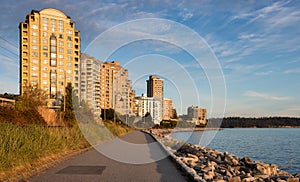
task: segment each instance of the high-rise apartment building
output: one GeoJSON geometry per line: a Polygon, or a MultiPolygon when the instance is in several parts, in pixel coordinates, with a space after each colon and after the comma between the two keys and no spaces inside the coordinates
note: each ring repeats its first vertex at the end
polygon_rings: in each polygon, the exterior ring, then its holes
{"type": "Polygon", "coordinates": [[[49,101],[47,106],[52,107],[59,106],[59,102],[64,94],[67,83],[72,83],[75,95],[80,96],[79,84],[80,80],[79,76],[80,62],[80,31],[75,29],[75,23],[71,19],[71,18],[59,10],[51,8],[47,8],[40,11],[32,10],[31,13],[26,16],[26,21],[19,23],[20,37],[20,93],[22,94],[26,86],[35,86],[47,92],[49,101]]]}
{"type": "Polygon", "coordinates": [[[95,115],[99,116],[101,113],[101,109],[100,105],[101,100],[100,89],[100,70],[102,62],[84,53],[85,54],[81,54],[80,69],[80,90],[81,88],[80,95],[81,101],[83,101],[92,109],[93,109],[95,115]]]}
{"type": "Polygon", "coordinates": [[[115,61],[111,62],[106,62],[101,65],[100,74],[101,74],[100,78],[100,82],[101,88],[100,86],[101,100],[101,108],[104,109],[108,109],[110,108],[115,109],[116,112],[122,115],[130,114],[132,113],[131,109],[133,100],[132,99],[132,84],[130,80],[128,80],[128,70],[124,69],[120,64],[119,62],[115,61]]]}
{"type": "Polygon", "coordinates": [[[151,97],[158,98],[162,100],[163,100],[163,80],[161,79],[156,76],[152,75],[153,76],[149,76],[149,80],[147,80],[147,97],[151,97]]]}
{"type": "Polygon", "coordinates": [[[173,103],[172,99],[166,98],[164,98],[163,103],[163,119],[166,120],[170,120],[173,116],[173,103]]]}
{"type": "Polygon", "coordinates": [[[160,123],[162,120],[162,108],[161,104],[162,102],[160,100],[156,99],[153,97],[147,97],[146,95],[142,94],[143,95],[135,98],[135,102],[137,110],[136,111],[136,115],[143,117],[148,113],[151,115],[152,119],[152,121],[156,124],[160,124],[160,123]]]}

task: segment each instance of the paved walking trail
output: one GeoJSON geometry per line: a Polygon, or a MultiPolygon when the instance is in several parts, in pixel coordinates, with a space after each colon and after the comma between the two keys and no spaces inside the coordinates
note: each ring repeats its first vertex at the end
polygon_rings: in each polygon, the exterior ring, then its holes
{"type": "Polygon", "coordinates": [[[160,156],[164,156],[165,152],[151,136],[145,133],[138,131],[134,131],[124,136],[105,143],[99,146],[99,151],[103,151],[102,154],[94,149],[90,150],[72,158],[52,168],[47,170],[32,178],[28,181],[52,181],[58,182],[73,181],[71,182],[80,181],[85,181],[89,182],[96,181],[173,181],[187,181],[187,178],[183,176],[181,172],[177,169],[175,164],[168,158],[144,164],[144,162],[151,161],[151,157],[155,159],[160,156]],[[126,142],[127,142],[134,146],[131,150],[124,146],[126,142]],[[117,161],[112,159],[104,156],[110,152],[117,161]],[[136,164],[131,164],[120,162],[119,161],[128,161],[129,160],[136,164]],[[150,143],[151,147],[147,147],[150,143]]]}

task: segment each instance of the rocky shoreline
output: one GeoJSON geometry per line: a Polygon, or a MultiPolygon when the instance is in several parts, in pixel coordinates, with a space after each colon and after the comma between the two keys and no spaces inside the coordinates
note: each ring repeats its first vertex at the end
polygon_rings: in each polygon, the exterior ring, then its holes
{"type": "Polygon", "coordinates": [[[186,169],[191,175],[195,181],[208,181],[221,182],[225,181],[234,182],[248,182],[257,181],[280,182],[286,181],[289,182],[299,182],[300,174],[291,174],[285,171],[279,169],[276,164],[268,164],[258,161],[253,161],[247,157],[240,158],[234,155],[227,152],[222,152],[197,145],[194,145],[178,141],[168,135],[172,130],[156,129],[158,130],[151,130],[150,132],[158,141],[164,145],[167,150],[169,151],[178,163],[182,163],[187,166],[186,169]]]}

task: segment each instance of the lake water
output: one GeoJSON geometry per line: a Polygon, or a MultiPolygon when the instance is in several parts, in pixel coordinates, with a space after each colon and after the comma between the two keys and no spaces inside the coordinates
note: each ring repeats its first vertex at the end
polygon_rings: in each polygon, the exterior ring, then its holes
{"type": "Polygon", "coordinates": [[[205,131],[204,136],[202,131],[190,132],[181,132],[173,133],[170,135],[179,140],[183,140],[193,144],[198,144],[206,146],[209,148],[218,150],[223,152],[227,151],[240,157],[244,157],[248,156],[253,160],[261,161],[267,163],[274,163],[281,167],[280,168],[289,172],[292,174],[296,173],[300,173],[300,128],[247,128],[239,129],[226,129],[218,131],[205,131]]]}

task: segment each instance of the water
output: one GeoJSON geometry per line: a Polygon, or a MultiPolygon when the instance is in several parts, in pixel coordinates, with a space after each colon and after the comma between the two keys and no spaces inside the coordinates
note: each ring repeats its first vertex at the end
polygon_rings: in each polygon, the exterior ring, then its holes
{"type": "MultiPolygon", "coordinates": [[[[205,136],[213,136],[215,132],[216,134],[212,141],[206,146],[209,148],[218,150],[223,152],[227,151],[240,157],[244,157],[248,156],[253,160],[255,160],[267,163],[274,163],[278,165],[282,169],[292,174],[300,173],[300,128],[250,128],[242,129],[226,129],[219,131],[206,131],[205,136]]],[[[175,138],[179,140],[184,140],[188,138],[188,142],[194,144],[201,144],[204,142],[200,139],[204,132],[200,131],[195,132],[184,132],[172,133],[171,135],[175,138]]]]}

